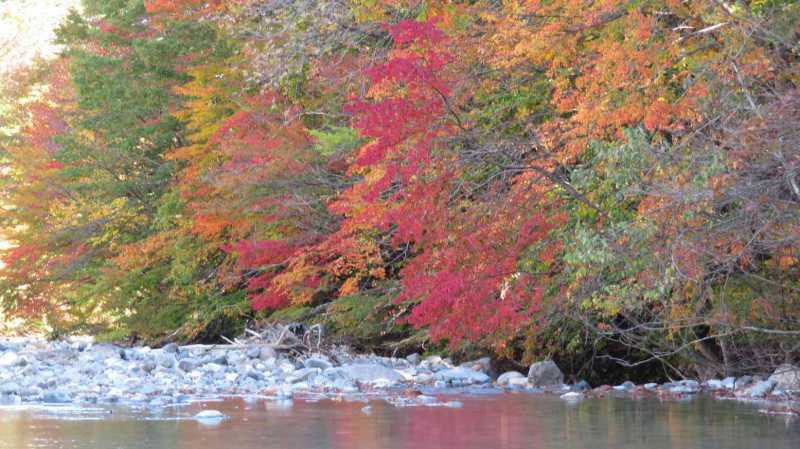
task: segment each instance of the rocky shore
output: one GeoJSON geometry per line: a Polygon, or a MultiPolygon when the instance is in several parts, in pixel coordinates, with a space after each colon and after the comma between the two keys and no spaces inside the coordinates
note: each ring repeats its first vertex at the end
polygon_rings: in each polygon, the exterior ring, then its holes
{"type": "Polygon", "coordinates": [[[705,381],[684,380],[662,384],[637,385],[628,382],[615,386],[606,385],[593,388],[584,381],[565,386],[563,375],[555,363],[548,361],[533,364],[527,374],[513,371],[495,376],[488,358],[457,364],[437,356],[424,357],[414,354],[403,359],[352,354],[342,349],[319,353],[283,353],[270,344],[165,346],[157,349],[147,347],[125,348],[109,344],[97,344],[88,339],[51,342],[35,339],[0,341],[0,407],[30,404],[120,404],[156,409],[174,406],[209,397],[230,395],[253,396],[280,401],[334,399],[363,396],[381,397],[398,406],[459,406],[459,402],[439,402],[434,392],[468,392],[476,394],[507,391],[556,394],[566,401],[613,395],[637,398],[652,396],[667,400],[690,398],[698,394],[710,394],[718,398],[765,402],[780,405],[769,410],[795,415],[800,408],[797,404],[800,393],[800,368],[790,365],[782,366],[767,378],[748,376],[705,381]]]}

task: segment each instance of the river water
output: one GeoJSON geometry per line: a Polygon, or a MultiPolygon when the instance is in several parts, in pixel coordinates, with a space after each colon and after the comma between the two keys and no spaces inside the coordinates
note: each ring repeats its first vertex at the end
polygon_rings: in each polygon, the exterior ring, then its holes
{"type": "Polygon", "coordinates": [[[249,400],[238,398],[196,403],[183,407],[156,412],[123,408],[78,409],[71,407],[50,407],[0,408],[0,449],[45,448],[74,449],[82,448],[167,449],[171,448],[212,449],[444,449],[499,448],[570,449],[751,448],[767,449],[800,448],[800,423],[798,419],[760,414],[757,406],[702,397],[676,402],[661,402],[655,398],[640,399],[606,398],[569,403],[554,396],[539,394],[502,394],[484,397],[456,397],[463,407],[395,407],[383,401],[360,402],[322,400],[318,402],[249,400]],[[220,410],[230,418],[220,422],[201,422],[190,418],[203,409],[220,410]]]}

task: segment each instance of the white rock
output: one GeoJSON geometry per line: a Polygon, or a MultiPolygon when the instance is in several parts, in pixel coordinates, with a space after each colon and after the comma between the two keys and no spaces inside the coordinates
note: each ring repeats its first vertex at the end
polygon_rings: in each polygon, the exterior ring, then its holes
{"type": "Polygon", "coordinates": [[[475,371],[471,369],[464,368],[458,367],[460,368],[451,368],[440,371],[435,374],[436,379],[452,383],[471,384],[477,384],[486,383],[491,380],[489,376],[483,372],[475,371]]]}
{"type": "Polygon", "coordinates": [[[217,410],[203,410],[195,415],[194,418],[198,420],[221,420],[227,417],[221,412],[217,410]]]}
{"type": "Polygon", "coordinates": [[[583,394],[578,392],[568,392],[566,393],[561,395],[560,398],[564,400],[571,401],[575,401],[580,400],[584,398],[583,394]]]}
{"type": "Polygon", "coordinates": [[[510,379],[509,378],[507,386],[508,385],[510,387],[525,388],[530,386],[529,379],[526,377],[516,378],[518,377],[514,377],[510,379]]]}
{"type": "MultiPolygon", "coordinates": [[[[508,385],[510,380],[516,378],[526,378],[523,374],[516,371],[509,371],[500,375],[497,379],[496,383],[501,386],[505,386],[508,385]]],[[[527,378],[526,381],[527,384],[527,378]]]]}
{"type": "Polygon", "coordinates": [[[19,360],[19,356],[14,352],[8,351],[3,354],[0,358],[0,367],[8,367],[15,366],[19,360]]]}

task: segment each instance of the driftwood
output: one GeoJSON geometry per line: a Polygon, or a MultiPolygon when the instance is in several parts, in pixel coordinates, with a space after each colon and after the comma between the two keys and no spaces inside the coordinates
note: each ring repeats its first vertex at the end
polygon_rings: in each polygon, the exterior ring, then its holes
{"type": "Polygon", "coordinates": [[[291,324],[287,325],[273,324],[263,328],[260,332],[246,327],[244,334],[236,338],[231,339],[223,335],[219,337],[227,344],[196,344],[181,346],[181,350],[240,350],[255,347],[269,346],[278,351],[293,352],[299,355],[314,350],[319,351],[323,340],[324,330],[320,324],[316,324],[305,329],[302,335],[298,335],[292,330],[301,326],[291,324]]]}

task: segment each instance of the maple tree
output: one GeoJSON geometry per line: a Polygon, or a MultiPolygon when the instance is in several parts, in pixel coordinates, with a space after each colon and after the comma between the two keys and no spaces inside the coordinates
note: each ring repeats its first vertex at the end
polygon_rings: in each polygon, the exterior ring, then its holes
{"type": "Polygon", "coordinates": [[[61,28],[62,56],[40,68],[49,78],[30,76],[29,86],[50,85],[38,100],[15,104],[20,131],[7,139],[10,179],[2,185],[16,248],[4,256],[3,303],[21,313],[74,315],[63,322],[89,322],[154,338],[178,327],[185,339],[212,338],[228,326],[292,311],[345,310],[391,323],[387,336],[412,335],[453,351],[489,350],[514,359],[556,356],[589,370],[598,349],[620,351],[634,363],[663,365],[675,375],[691,369],[726,373],[799,356],[783,344],[797,329],[797,162],[798,4],[782,0],[740,2],[657,0],[459,2],[387,0],[266,1],[86,0],[84,16],[73,12],[61,28]]]}

